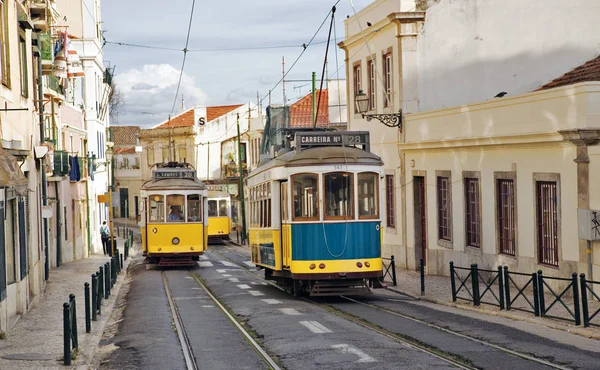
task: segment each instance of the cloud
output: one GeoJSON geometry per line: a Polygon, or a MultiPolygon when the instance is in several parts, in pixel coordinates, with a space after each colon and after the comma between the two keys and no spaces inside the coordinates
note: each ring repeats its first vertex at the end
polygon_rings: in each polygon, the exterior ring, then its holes
{"type": "MultiPolygon", "coordinates": [[[[148,64],[138,68],[133,68],[119,74],[115,78],[115,84],[122,94],[125,101],[117,123],[121,125],[134,125],[147,126],[159,123],[167,119],[173,105],[180,71],[169,64],[148,64]]],[[[184,72],[175,107],[175,115],[181,108],[181,96],[183,95],[185,108],[189,108],[195,105],[206,105],[207,96],[202,89],[196,86],[195,78],[184,72]]]]}

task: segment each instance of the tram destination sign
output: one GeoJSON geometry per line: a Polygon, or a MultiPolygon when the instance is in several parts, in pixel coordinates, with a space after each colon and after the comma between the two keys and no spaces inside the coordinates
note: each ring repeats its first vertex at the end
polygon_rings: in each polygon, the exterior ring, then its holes
{"type": "Polygon", "coordinates": [[[361,146],[365,150],[369,151],[369,132],[363,131],[358,131],[352,132],[308,132],[296,133],[296,147],[300,150],[315,146],[361,146]]]}
{"type": "Polygon", "coordinates": [[[177,170],[158,170],[154,172],[154,179],[195,179],[196,175],[196,171],[192,170],[183,170],[185,171],[177,170]]]}

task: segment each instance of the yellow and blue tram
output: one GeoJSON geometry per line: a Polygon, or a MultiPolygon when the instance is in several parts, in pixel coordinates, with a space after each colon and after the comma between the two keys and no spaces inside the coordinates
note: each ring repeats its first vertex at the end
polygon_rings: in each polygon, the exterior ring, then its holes
{"type": "Polygon", "coordinates": [[[370,293],[369,287],[381,287],[379,280],[383,272],[381,253],[382,230],[380,213],[381,205],[380,179],[383,175],[383,161],[369,150],[369,132],[296,132],[295,137],[295,148],[281,149],[276,156],[253,171],[248,178],[249,217],[250,221],[249,236],[252,260],[255,265],[265,270],[265,278],[277,281],[295,294],[328,295],[370,293]]]}
{"type": "Polygon", "coordinates": [[[209,241],[216,241],[230,238],[230,234],[232,225],[231,218],[231,201],[229,193],[220,191],[208,191],[208,233],[209,241]]]}
{"type": "Polygon", "coordinates": [[[153,170],[152,179],[143,184],[140,191],[141,199],[140,203],[141,216],[142,252],[149,260],[149,264],[157,264],[161,266],[181,266],[192,265],[207,248],[208,226],[207,208],[208,192],[205,185],[197,179],[195,170],[186,163],[171,162],[166,164],[160,164],[153,170]]]}

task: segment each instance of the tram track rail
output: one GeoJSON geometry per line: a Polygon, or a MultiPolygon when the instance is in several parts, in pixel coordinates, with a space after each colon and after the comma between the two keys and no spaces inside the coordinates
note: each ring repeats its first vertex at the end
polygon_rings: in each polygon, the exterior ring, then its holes
{"type": "MultiPolygon", "coordinates": [[[[316,302],[308,298],[299,298],[306,302],[328,310],[333,313],[363,327],[367,328],[396,341],[431,355],[460,368],[465,369],[478,369],[470,364],[469,361],[451,353],[443,352],[436,348],[427,345],[413,338],[391,332],[374,324],[368,322],[356,316],[344,312],[329,304],[316,302]]],[[[345,300],[362,305],[366,307],[408,320],[410,320],[432,328],[500,351],[504,353],[555,369],[566,370],[571,368],[558,364],[524,353],[520,352],[477,338],[446,328],[376,305],[364,302],[345,296],[339,296],[345,300]]],[[[253,276],[282,291],[287,292],[284,288],[271,281],[265,280],[264,277],[256,272],[252,271],[250,267],[236,261],[212,249],[211,252],[216,254],[241,268],[253,276]]],[[[230,249],[229,252],[243,258],[248,257],[230,249]]],[[[236,247],[228,243],[224,245],[231,247],[236,247]]]]}

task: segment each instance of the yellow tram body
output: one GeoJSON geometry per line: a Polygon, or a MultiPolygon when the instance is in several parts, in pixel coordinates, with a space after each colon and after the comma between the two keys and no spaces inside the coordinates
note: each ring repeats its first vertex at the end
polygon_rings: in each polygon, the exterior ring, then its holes
{"type": "Polygon", "coordinates": [[[143,255],[148,257],[150,263],[157,263],[162,266],[175,265],[180,266],[193,264],[207,248],[208,240],[207,193],[206,186],[197,179],[195,171],[184,164],[174,163],[158,166],[153,172],[153,179],[143,184],[141,188],[141,221],[142,247],[143,255]]]}
{"type": "Polygon", "coordinates": [[[362,294],[370,292],[369,287],[381,287],[379,279],[383,274],[383,264],[381,256],[382,229],[380,212],[382,205],[380,179],[383,175],[383,163],[379,157],[369,151],[368,132],[320,133],[297,133],[295,140],[296,148],[283,151],[267,162],[262,164],[248,176],[249,216],[249,240],[252,262],[257,266],[264,269],[266,277],[288,287],[295,293],[308,292],[312,295],[362,294]]]}
{"type": "Polygon", "coordinates": [[[229,193],[218,191],[208,191],[208,237],[211,239],[229,239],[232,227],[231,210],[231,202],[229,193]]]}

